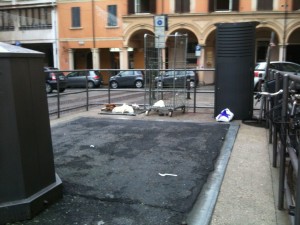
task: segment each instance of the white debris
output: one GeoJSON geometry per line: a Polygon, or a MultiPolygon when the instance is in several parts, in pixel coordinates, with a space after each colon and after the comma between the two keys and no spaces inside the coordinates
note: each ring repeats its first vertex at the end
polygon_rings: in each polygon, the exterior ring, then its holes
{"type": "Polygon", "coordinates": [[[176,178],[177,174],[171,174],[167,173],[161,174],[163,173],[157,173],[161,176],[175,176],[176,178]]]}
{"type": "Polygon", "coordinates": [[[135,109],[139,109],[140,108],[138,104],[132,104],[132,107],[135,109]]]}
{"type": "Polygon", "coordinates": [[[160,101],[155,102],[153,106],[156,107],[165,107],[165,104],[163,100],[158,100],[160,101]]]}
{"type": "Polygon", "coordinates": [[[130,106],[125,103],[121,106],[118,106],[114,108],[113,108],[112,112],[115,113],[134,113],[133,107],[130,106]]]}

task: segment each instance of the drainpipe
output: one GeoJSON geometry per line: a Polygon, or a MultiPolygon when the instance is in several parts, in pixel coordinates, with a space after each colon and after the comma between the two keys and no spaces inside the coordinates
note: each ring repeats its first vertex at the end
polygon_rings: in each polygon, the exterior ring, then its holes
{"type": "Polygon", "coordinates": [[[52,18],[53,16],[52,21],[53,26],[52,28],[54,32],[54,42],[52,47],[53,51],[53,56],[52,54],[54,67],[60,68],[59,61],[59,43],[57,29],[58,29],[57,24],[57,8],[55,4],[54,5],[54,0],[51,1],[52,9],[53,11],[51,12],[52,18]]]}
{"type": "Polygon", "coordinates": [[[95,68],[94,69],[95,65],[94,67],[95,63],[95,61],[94,63],[95,58],[94,54],[96,54],[95,51],[96,46],[95,39],[95,11],[94,13],[95,9],[95,4],[94,0],[92,0],[92,29],[93,43],[92,58],[92,66],[94,70],[95,68]]]}
{"type": "Polygon", "coordinates": [[[93,48],[97,47],[96,46],[95,41],[95,15],[94,10],[95,12],[94,8],[95,10],[95,5],[94,0],[92,0],[92,28],[93,42],[93,48]]]}
{"type": "Polygon", "coordinates": [[[284,11],[284,25],[283,29],[284,27],[283,34],[283,50],[282,61],[286,61],[286,37],[287,21],[287,15],[288,17],[287,11],[288,3],[287,5],[287,0],[285,0],[284,11]]]}

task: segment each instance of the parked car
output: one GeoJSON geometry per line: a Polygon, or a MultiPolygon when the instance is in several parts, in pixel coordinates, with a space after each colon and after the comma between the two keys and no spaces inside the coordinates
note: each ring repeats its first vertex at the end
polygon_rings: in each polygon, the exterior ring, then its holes
{"type": "Polygon", "coordinates": [[[59,79],[59,92],[63,92],[65,90],[66,86],[66,79],[63,73],[58,71],[58,68],[50,67],[44,67],[45,76],[46,88],[46,93],[51,93],[54,91],[52,90],[57,90],[57,79],[59,79]],[[54,72],[57,71],[59,72],[54,72]]]}
{"type": "MultiPolygon", "coordinates": [[[[292,62],[280,61],[272,61],[271,63],[270,61],[269,69],[277,70],[278,71],[283,73],[284,74],[289,74],[300,75],[300,65],[292,62]]],[[[257,62],[254,71],[254,90],[256,91],[260,91],[261,85],[264,81],[265,80],[265,76],[266,62],[259,62],[258,64],[257,62]]]]}
{"type": "Polygon", "coordinates": [[[103,83],[103,78],[100,72],[98,71],[91,70],[88,70],[84,71],[73,71],[66,75],[67,81],[67,87],[80,87],[82,88],[88,86],[86,87],[91,88],[100,87],[103,83]]]}
{"type": "Polygon", "coordinates": [[[188,78],[190,78],[190,87],[192,88],[198,85],[198,77],[196,73],[192,70],[174,70],[176,71],[170,70],[172,71],[167,71],[163,73],[159,76],[155,77],[155,86],[158,87],[175,87],[181,87],[185,86],[188,78]],[[175,78],[175,82],[174,80],[175,78]]]}
{"type": "Polygon", "coordinates": [[[144,76],[143,71],[139,70],[129,70],[127,71],[122,71],[120,72],[116,75],[111,77],[109,83],[110,83],[110,87],[116,89],[114,88],[125,87],[131,87],[142,88],[144,85],[144,76]]]}

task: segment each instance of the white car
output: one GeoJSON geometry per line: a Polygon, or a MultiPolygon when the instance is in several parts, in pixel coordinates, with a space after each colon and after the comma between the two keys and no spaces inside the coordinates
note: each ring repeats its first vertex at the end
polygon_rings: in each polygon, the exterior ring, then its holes
{"type": "MultiPolygon", "coordinates": [[[[277,70],[278,71],[284,74],[287,74],[300,75],[300,65],[292,62],[280,61],[272,61],[271,63],[270,61],[269,69],[277,70]]],[[[261,85],[264,81],[265,80],[265,76],[266,62],[259,62],[258,64],[257,62],[254,71],[254,90],[256,91],[260,91],[261,89],[261,85]]]]}

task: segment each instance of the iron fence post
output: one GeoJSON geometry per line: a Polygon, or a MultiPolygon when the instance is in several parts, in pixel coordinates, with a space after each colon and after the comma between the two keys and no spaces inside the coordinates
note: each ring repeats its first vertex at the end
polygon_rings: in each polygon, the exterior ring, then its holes
{"type": "Polygon", "coordinates": [[[59,77],[56,72],[55,75],[57,83],[57,118],[60,118],[60,84],[59,77]]]}
{"type": "Polygon", "coordinates": [[[86,80],[86,111],[90,110],[89,109],[89,94],[88,79],[88,75],[86,72],[85,76],[86,80]]]}
{"type": "Polygon", "coordinates": [[[287,144],[286,141],[287,141],[286,136],[287,133],[285,124],[287,119],[287,111],[288,91],[289,75],[284,75],[283,78],[283,100],[282,105],[281,120],[282,118],[280,131],[281,139],[280,157],[279,174],[279,183],[278,204],[278,209],[283,211],[284,207],[284,190],[285,170],[285,160],[286,162],[285,152],[287,144]]]}
{"type": "MultiPolygon", "coordinates": [[[[273,124],[272,122],[273,130],[273,158],[272,165],[275,169],[277,166],[277,157],[278,139],[278,131],[276,123],[275,124],[274,119],[277,115],[275,110],[274,109],[272,114],[273,120],[273,124]]],[[[280,88],[280,83],[279,85],[280,80],[279,73],[276,73],[275,76],[275,92],[278,92],[280,88]]],[[[274,102],[273,107],[277,106],[278,104],[278,97],[277,94],[274,98],[274,102]]]]}

